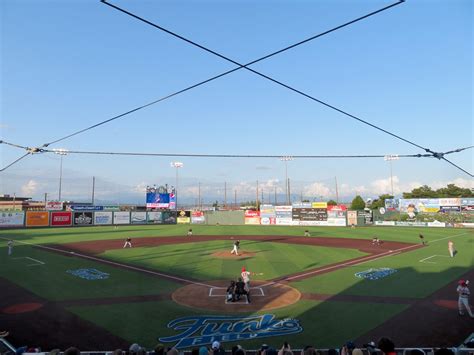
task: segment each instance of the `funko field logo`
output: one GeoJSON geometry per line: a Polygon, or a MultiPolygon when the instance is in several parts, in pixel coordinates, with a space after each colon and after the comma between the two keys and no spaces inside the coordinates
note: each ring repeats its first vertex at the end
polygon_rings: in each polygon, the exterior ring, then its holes
{"type": "Polygon", "coordinates": [[[105,279],[109,278],[109,274],[92,268],[87,268],[89,269],[85,269],[67,270],[66,272],[83,279],[90,280],[96,280],[105,279]]]}
{"type": "Polygon", "coordinates": [[[371,280],[377,280],[388,276],[398,271],[396,269],[386,268],[378,268],[376,269],[371,269],[356,273],[355,274],[356,277],[371,280]]]}
{"type": "Polygon", "coordinates": [[[175,347],[179,349],[210,344],[215,341],[224,342],[238,341],[269,337],[280,336],[299,333],[303,331],[298,320],[292,319],[275,319],[275,315],[270,314],[246,317],[222,316],[196,316],[184,317],[171,321],[167,326],[172,329],[181,331],[179,335],[159,338],[159,341],[165,343],[176,342],[175,347]]]}

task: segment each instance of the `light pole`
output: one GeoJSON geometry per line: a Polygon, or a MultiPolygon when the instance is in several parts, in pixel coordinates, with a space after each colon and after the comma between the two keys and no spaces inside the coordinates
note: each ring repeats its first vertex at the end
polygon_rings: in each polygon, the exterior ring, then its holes
{"type": "Polygon", "coordinates": [[[279,158],[281,159],[280,160],[285,162],[285,190],[286,200],[287,206],[290,202],[289,203],[288,185],[288,171],[287,167],[288,161],[294,160],[292,156],[283,156],[279,158]]]}
{"type": "Polygon", "coordinates": [[[175,192],[175,210],[177,211],[178,192],[178,172],[179,168],[181,168],[185,165],[181,162],[171,162],[171,167],[173,167],[176,169],[176,173],[175,192]]]}
{"type": "Polygon", "coordinates": [[[69,152],[65,149],[53,149],[54,153],[60,155],[60,170],[59,183],[59,187],[58,200],[61,201],[62,183],[62,178],[63,160],[63,156],[67,155],[67,152],[69,152]]]}
{"type": "Polygon", "coordinates": [[[397,155],[386,155],[385,157],[384,155],[384,160],[390,162],[390,169],[391,191],[391,195],[394,196],[393,183],[393,178],[392,161],[395,160],[399,160],[399,156],[397,155]]]}

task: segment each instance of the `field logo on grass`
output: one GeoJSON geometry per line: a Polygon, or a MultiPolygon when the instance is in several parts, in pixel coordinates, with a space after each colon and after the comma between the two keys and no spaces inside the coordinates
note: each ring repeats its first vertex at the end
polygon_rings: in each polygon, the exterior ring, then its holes
{"type": "Polygon", "coordinates": [[[286,318],[278,320],[273,314],[265,314],[264,315],[244,317],[222,316],[194,316],[178,318],[167,324],[168,328],[181,331],[179,335],[159,338],[159,341],[164,343],[177,342],[174,346],[178,349],[192,347],[198,347],[204,345],[211,344],[215,341],[224,342],[238,341],[277,336],[283,336],[302,332],[303,330],[298,320],[286,318]]]}
{"type": "Polygon", "coordinates": [[[108,273],[102,272],[96,269],[90,268],[85,269],[67,270],[66,272],[83,279],[90,280],[98,280],[110,278],[108,273]]]}
{"type": "Polygon", "coordinates": [[[398,271],[396,269],[386,268],[378,268],[376,269],[371,269],[356,273],[355,274],[356,277],[371,280],[377,280],[388,276],[398,271]]]}

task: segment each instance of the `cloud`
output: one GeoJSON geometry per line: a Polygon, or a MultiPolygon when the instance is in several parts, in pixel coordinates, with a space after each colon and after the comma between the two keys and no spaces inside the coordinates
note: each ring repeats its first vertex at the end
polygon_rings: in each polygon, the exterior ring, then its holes
{"type": "Polygon", "coordinates": [[[28,196],[30,197],[34,195],[37,191],[39,187],[39,183],[34,180],[29,180],[25,185],[21,186],[21,191],[24,196],[28,196]]]}
{"type": "Polygon", "coordinates": [[[308,195],[318,197],[320,196],[327,197],[331,196],[335,194],[328,186],[323,183],[317,182],[315,182],[307,186],[306,185],[303,189],[304,195],[308,195]]]}
{"type": "Polygon", "coordinates": [[[272,168],[268,166],[256,166],[256,170],[272,170],[272,168]]]}
{"type": "Polygon", "coordinates": [[[146,193],[146,189],[149,185],[143,182],[140,183],[136,185],[131,187],[130,192],[135,193],[139,193],[144,194],[146,193]]]}

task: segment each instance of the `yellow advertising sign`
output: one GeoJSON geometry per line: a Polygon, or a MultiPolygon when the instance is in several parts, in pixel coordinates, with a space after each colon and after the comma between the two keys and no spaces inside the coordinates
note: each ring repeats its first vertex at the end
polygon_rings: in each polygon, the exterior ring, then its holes
{"type": "Polygon", "coordinates": [[[327,208],[327,202],[312,202],[312,208],[327,208]]]}
{"type": "Polygon", "coordinates": [[[26,216],[26,225],[27,227],[34,226],[48,226],[49,224],[49,212],[41,211],[27,211],[26,216]]]}

